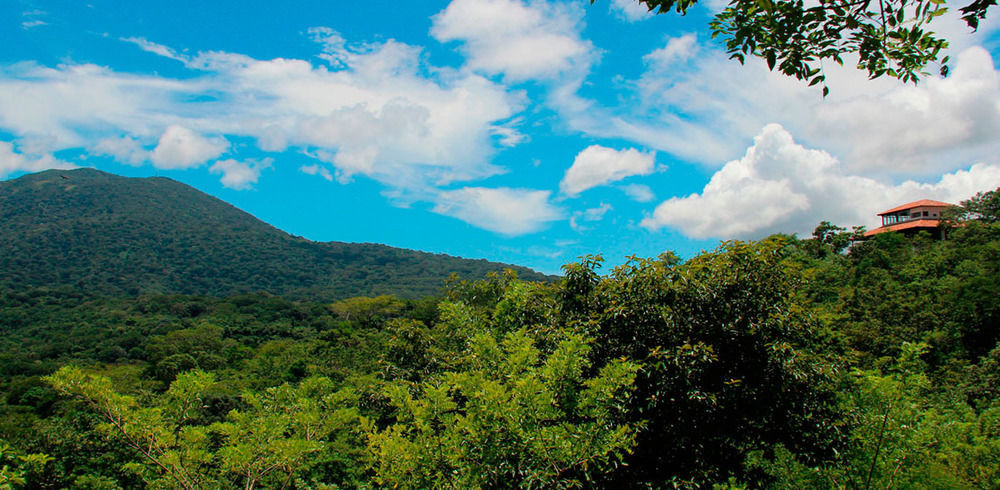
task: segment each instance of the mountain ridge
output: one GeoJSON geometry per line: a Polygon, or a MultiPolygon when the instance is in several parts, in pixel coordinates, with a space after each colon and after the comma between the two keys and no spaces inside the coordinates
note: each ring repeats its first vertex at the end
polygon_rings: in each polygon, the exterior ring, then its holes
{"type": "Polygon", "coordinates": [[[510,268],[529,281],[552,279],[525,267],[404,249],[373,243],[315,242],[285,232],[219,199],[167,177],[128,178],[93,169],[47,170],[0,183],[0,284],[9,287],[67,286],[104,294],[200,294],[216,296],[262,291],[294,298],[329,301],[351,296],[389,294],[411,298],[436,293],[452,273],[463,279],[477,279],[489,272],[510,268]]]}

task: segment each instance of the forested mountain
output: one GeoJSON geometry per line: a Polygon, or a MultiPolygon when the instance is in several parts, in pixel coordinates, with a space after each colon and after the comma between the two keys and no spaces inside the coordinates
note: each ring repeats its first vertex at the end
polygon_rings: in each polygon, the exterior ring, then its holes
{"type": "Polygon", "coordinates": [[[143,293],[171,293],[221,295],[259,291],[295,298],[326,300],[364,295],[390,294],[402,297],[419,297],[437,292],[452,273],[462,278],[482,278],[488,272],[511,268],[527,279],[537,280],[545,277],[523,267],[406,250],[376,244],[320,243],[289,235],[224,202],[168,178],[126,178],[90,169],[47,171],[0,183],[0,284],[12,289],[29,286],[66,287],[102,294],[132,296],[143,293]]]}

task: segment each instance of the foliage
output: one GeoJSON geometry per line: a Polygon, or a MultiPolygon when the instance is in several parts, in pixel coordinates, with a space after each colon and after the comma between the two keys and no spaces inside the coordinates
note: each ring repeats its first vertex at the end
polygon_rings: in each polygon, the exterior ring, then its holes
{"type": "Polygon", "coordinates": [[[960,203],[967,219],[975,219],[984,223],[989,224],[997,223],[1000,219],[1000,188],[985,192],[980,192],[971,198],[960,203]]]}
{"type": "MultiPolygon", "coordinates": [[[[908,82],[917,82],[929,64],[940,63],[939,73],[945,77],[948,73],[948,56],[940,57],[949,42],[929,29],[932,21],[949,10],[945,0],[821,0],[817,3],[794,0],[731,0],[724,10],[717,14],[710,24],[713,38],[721,38],[731,58],[743,63],[746,56],[755,56],[765,60],[770,68],[813,85],[823,84],[823,96],[829,93],[823,68],[824,62],[841,64],[852,61],[872,79],[887,75],[908,82]]],[[[972,30],[976,29],[996,0],[972,0],[969,4],[960,8],[963,19],[972,30]]],[[[686,13],[698,0],[638,0],[652,11],[686,13]]]]}
{"type": "Polygon", "coordinates": [[[624,360],[612,361],[590,378],[585,374],[590,366],[588,341],[577,335],[567,335],[550,354],[543,353],[524,329],[498,337],[486,332],[473,337],[460,367],[418,384],[394,383],[387,388],[395,413],[396,422],[381,430],[369,423],[369,446],[375,458],[376,480],[380,485],[407,488],[449,487],[454,488],[539,487],[554,488],[582,486],[594,473],[605,469],[632,449],[636,427],[620,422],[620,414],[628,402],[638,365],[624,360]]]}
{"type": "Polygon", "coordinates": [[[810,467],[792,459],[787,451],[777,451],[773,460],[760,459],[756,462],[776,476],[780,486],[805,486],[820,488],[995,488],[1000,481],[1000,471],[995,463],[1000,457],[1000,442],[997,437],[1000,426],[1000,406],[977,412],[962,402],[936,393],[919,357],[927,348],[926,344],[903,344],[901,357],[884,373],[878,370],[858,370],[853,373],[854,387],[844,405],[854,419],[851,448],[832,464],[810,467]]]}
{"type": "Polygon", "coordinates": [[[582,256],[557,283],[522,281],[512,272],[491,274],[479,282],[453,278],[443,298],[358,297],[331,303],[294,300],[262,293],[225,297],[147,294],[136,297],[96,297],[68,287],[0,289],[0,485],[31,488],[252,488],[489,487],[872,488],[1000,488],[1000,228],[989,219],[993,190],[963,202],[947,240],[887,233],[860,241],[859,232],[823,221],[806,240],[779,234],[758,242],[731,242],[683,261],[670,252],[653,259],[634,258],[603,274],[601,256],[582,256]]]}
{"type": "Polygon", "coordinates": [[[148,485],[190,489],[227,487],[238,484],[247,489],[263,486],[270,488],[287,487],[295,476],[305,471],[311,463],[311,455],[320,451],[335,432],[345,429],[356,417],[352,409],[342,406],[350,404],[350,393],[334,392],[330,380],[322,378],[310,378],[294,388],[286,385],[271,389],[262,394],[246,393],[243,398],[246,408],[231,411],[224,421],[213,422],[205,410],[205,399],[216,379],[209,372],[193,371],[179,375],[165,393],[143,406],[132,396],[116,393],[107,377],[86,374],[76,367],[64,367],[48,379],[59,391],[82,400],[106,420],[100,429],[111,437],[119,438],[141,455],[142,461],[128,464],[127,469],[141,476],[148,485]]]}
{"type": "Polygon", "coordinates": [[[298,299],[328,301],[363,295],[394,295],[411,299],[437,293],[451,273],[466,279],[480,279],[488,272],[514,267],[525,277],[544,281],[545,276],[522,267],[405,250],[376,244],[319,243],[286,234],[225,203],[185,185],[166,178],[137,179],[120,177],[91,169],[47,171],[0,183],[0,241],[5,247],[0,259],[0,287],[69,287],[81,291],[117,296],[176,293],[219,296],[262,291],[298,299]]]}
{"type": "Polygon", "coordinates": [[[350,298],[333,303],[330,307],[331,311],[347,321],[357,321],[363,326],[373,327],[386,318],[399,315],[405,306],[403,302],[396,298],[386,295],[372,298],[364,297],[350,298]]]}
{"type": "MultiPolygon", "coordinates": [[[[794,447],[803,458],[826,459],[840,443],[831,383],[837,365],[810,350],[816,344],[816,333],[789,300],[795,278],[781,266],[786,239],[779,238],[759,243],[729,242],[712,253],[705,253],[679,264],[671,255],[658,260],[634,259],[595,284],[589,298],[590,314],[580,319],[596,337],[597,358],[607,359],[624,357],[645,363],[630,412],[632,420],[647,420],[646,429],[638,437],[636,453],[628,459],[629,468],[609,477],[615,486],[645,484],[657,486],[668,482],[698,484],[724,481],[731,476],[744,476],[744,454],[779,443],[794,447]]],[[[576,275],[584,270],[567,275],[567,282],[581,281],[576,275]]]]}

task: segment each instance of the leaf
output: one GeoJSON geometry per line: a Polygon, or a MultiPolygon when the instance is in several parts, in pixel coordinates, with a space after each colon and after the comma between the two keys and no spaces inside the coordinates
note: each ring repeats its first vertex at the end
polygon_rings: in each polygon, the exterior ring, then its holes
{"type": "Polygon", "coordinates": [[[767,62],[769,69],[773,71],[774,67],[776,63],[776,56],[774,51],[768,51],[767,54],[767,62]]]}

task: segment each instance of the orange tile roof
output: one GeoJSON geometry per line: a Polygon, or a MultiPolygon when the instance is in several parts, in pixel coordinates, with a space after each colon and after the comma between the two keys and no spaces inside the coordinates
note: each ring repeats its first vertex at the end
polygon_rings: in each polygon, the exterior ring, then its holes
{"type": "Polygon", "coordinates": [[[953,206],[952,204],[933,200],[924,199],[898,206],[878,214],[880,216],[897,212],[918,207],[949,207],[953,206]]]}
{"type": "Polygon", "coordinates": [[[889,231],[898,231],[916,228],[937,228],[941,222],[941,220],[935,219],[920,219],[900,223],[896,223],[880,227],[869,231],[865,233],[866,237],[889,231]]]}

